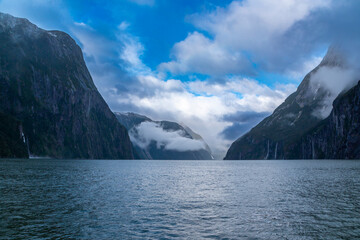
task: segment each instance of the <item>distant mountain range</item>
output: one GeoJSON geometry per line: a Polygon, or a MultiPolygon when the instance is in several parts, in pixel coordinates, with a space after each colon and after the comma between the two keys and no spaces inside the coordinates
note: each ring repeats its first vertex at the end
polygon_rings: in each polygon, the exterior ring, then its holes
{"type": "Polygon", "coordinates": [[[123,113],[115,112],[115,114],[120,123],[128,129],[131,140],[140,159],[149,159],[188,160],[192,159],[197,160],[213,159],[210,148],[202,138],[201,136],[195,133],[188,127],[184,125],[181,125],[175,122],[165,121],[154,121],[145,116],[133,113],[123,113]]]}
{"type": "Polygon", "coordinates": [[[56,158],[82,158],[91,159],[95,158],[130,159],[134,158],[133,149],[127,131],[117,120],[97,90],[94,84],[84,61],[81,49],[70,36],[63,32],[57,31],[47,31],[39,28],[25,19],[17,18],[7,14],[0,13],[0,153],[0,157],[34,157],[38,156],[56,158]]]}
{"type": "Polygon", "coordinates": [[[295,93],[291,94],[275,111],[247,133],[235,141],[226,154],[225,159],[333,159],[360,159],[360,116],[359,87],[357,76],[345,57],[341,48],[337,46],[331,46],[320,64],[305,77],[295,93]]]}

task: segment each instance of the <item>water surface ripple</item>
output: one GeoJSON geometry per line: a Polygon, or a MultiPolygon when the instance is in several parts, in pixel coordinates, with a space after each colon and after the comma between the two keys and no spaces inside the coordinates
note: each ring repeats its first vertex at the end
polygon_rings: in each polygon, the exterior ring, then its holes
{"type": "Polygon", "coordinates": [[[0,239],[360,239],[360,161],[355,161],[134,161],[67,160],[0,160],[0,239]]]}

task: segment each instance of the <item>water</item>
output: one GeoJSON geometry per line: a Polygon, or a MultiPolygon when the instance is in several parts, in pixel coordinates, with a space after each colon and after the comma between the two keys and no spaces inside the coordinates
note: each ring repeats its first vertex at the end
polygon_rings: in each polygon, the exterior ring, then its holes
{"type": "Polygon", "coordinates": [[[360,239],[360,161],[127,161],[63,160],[0,160],[0,239],[190,239],[360,239]]]}

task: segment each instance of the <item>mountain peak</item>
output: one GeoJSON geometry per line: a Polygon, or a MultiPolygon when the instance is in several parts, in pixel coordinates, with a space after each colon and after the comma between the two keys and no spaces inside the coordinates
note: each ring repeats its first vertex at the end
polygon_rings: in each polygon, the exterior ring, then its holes
{"type": "Polygon", "coordinates": [[[21,34],[29,37],[30,36],[37,36],[41,33],[46,31],[42,29],[41,29],[27,19],[25,18],[21,18],[15,17],[9,14],[0,12],[0,32],[9,31],[13,32],[17,32],[21,31],[21,34]]]}
{"type": "Polygon", "coordinates": [[[127,131],[117,120],[96,88],[84,61],[81,49],[68,34],[58,31],[47,31],[39,28],[25,19],[18,18],[0,12],[0,115],[9,125],[0,124],[0,149],[9,151],[0,151],[0,157],[8,156],[13,157],[44,156],[56,158],[109,158],[113,159],[124,158],[129,159],[133,158],[132,146],[127,131]],[[19,146],[23,150],[19,156],[19,146]]]}
{"type": "Polygon", "coordinates": [[[317,67],[307,74],[295,92],[288,97],[280,106],[275,109],[272,115],[266,118],[251,130],[232,144],[226,155],[225,159],[267,159],[294,158],[298,153],[299,149],[294,149],[294,143],[303,136],[303,134],[315,127],[319,122],[328,117],[333,108],[333,102],[339,94],[348,90],[357,83],[358,78],[358,73],[353,68],[349,61],[349,53],[339,44],[335,44],[330,46],[325,56],[322,61],[317,67]]]}
{"type": "Polygon", "coordinates": [[[116,112],[115,114],[121,124],[125,126],[128,129],[130,137],[140,158],[147,159],[183,159],[181,160],[190,159],[213,159],[210,148],[203,139],[202,137],[194,132],[189,128],[175,122],[169,121],[155,121],[145,116],[131,112],[125,113],[116,112]]]}
{"type": "Polygon", "coordinates": [[[36,27],[36,25],[32,24],[29,20],[25,18],[21,18],[15,17],[9,14],[0,12],[0,25],[10,27],[8,28],[13,28],[18,25],[28,24],[32,25],[36,27]]]}
{"type": "Polygon", "coordinates": [[[341,67],[343,68],[347,66],[347,61],[344,50],[340,44],[334,44],[330,45],[326,54],[321,62],[319,66],[339,67],[341,67]]]}

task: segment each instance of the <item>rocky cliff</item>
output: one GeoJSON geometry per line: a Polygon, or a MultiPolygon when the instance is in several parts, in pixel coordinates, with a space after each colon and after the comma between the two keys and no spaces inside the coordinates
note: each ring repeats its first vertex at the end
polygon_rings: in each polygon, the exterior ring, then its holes
{"type": "Polygon", "coordinates": [[[129,134],[139,158],[144,159],[180,160],[198,160],[213,159],[210,149],[201,136],[195,133],[189,128],[187,126],[183,126],[175,122],[165,121],[154,121],[145,116],[133,113],[121,113],[117,112],[115,114],[121,124],[125,126],[129,130],[129,134]]]}
{"type": "Polygon", "coordinates": [[[360,159],[360,81],[357,85],[344,94],[340,95],[334,102],[332,111],[329,117],[322,121],[313,129],[303,136],[297,145],[301,150],[300,158],[309,159],[360,159]]]}
{"type": "Polygon", "coordinates": [[[0,115],[1,119],[0,130],[0,157],[15,157],[44,156],[56,158],[111,158],[115,159],[124,158],[129,159],[133,158],[132,147],[126,129],[117,120],[97,90],[85,64],[81,49],[70,36],[63,32],[57,31],[46,31],[39,28],[27,20],[0,13],[0,115]]]}
{"type": "MultiPolygon", "coordinates": [[[[330,80],[321,78],[331,78],[331,73],[340,74],[348,75],[347,64],[346,59],[338,47],[332,46],[318,67],[317,67],[307,75],[299,86],[296,92],[292,94],[274,111],[272,115],[266,118],[249,132],[234,142],[231,146],[226,155],[225,159],[293,159],[312,158],[312,155],[304,152],[308,144],[304,142],[304,146],[300,148],[299,143],[304,136],[314,130],[329,115],[332,108],[332,103],[338,93],[332,89],[326,86],[330,80]],[[323,74],[327,70],[330,74],[323,74]]],[[[316,157],[321,158],[326,157],[333,158],[327,154],[323,155],[319,153],[316,157]]],[[[339,88],[346,88],[348,83],[344,82],[339,88]]]]}

